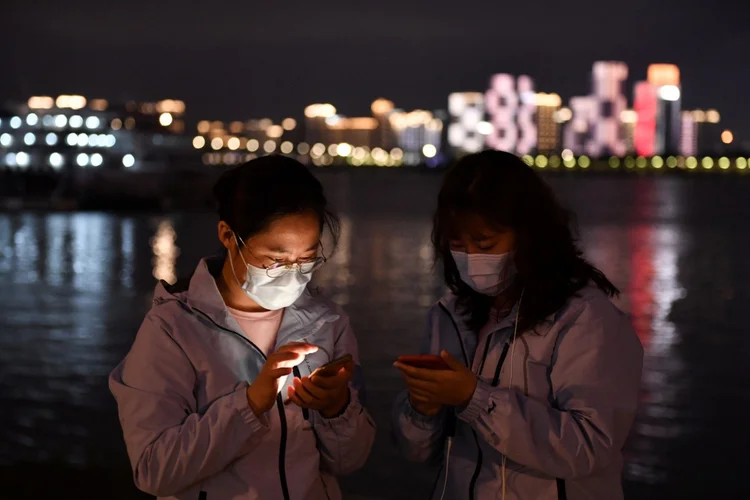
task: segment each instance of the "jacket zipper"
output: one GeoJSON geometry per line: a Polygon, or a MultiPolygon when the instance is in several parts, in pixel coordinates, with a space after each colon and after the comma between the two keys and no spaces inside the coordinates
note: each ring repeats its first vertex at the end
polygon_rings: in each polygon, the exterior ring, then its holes
{"type": "MultiPolygon", "coordinates": [[[[483,460],[483,455],[478,436],[475,430],[471,429],[477,449],[477,464],[469,485],[469,499],[473,500],[475,495],[476,482],[480,473],[483,460]]],[[[469,360],[465,350],[458,326],[453,317],[444,305],[440,303],[437,304],[450,319],[455,331],[460,344],[465,363],[468,368],[469,365],[469,360]]],[[[487,350],[486,348],[480,366],[483,367],[487,354],[487,350]]],[[[488,337],[488,341],[491,335],[488,337]]]]}
{"type": "MultiPolygon", "coordinates": [[[[283,401],[281,394],[278,394],[276,403],[278,410],[280,419],[281,435],[279,455],[279,474],[283,496],[285,500],[290,499],[286,475],[286,467],[285,462],[287,435],[287,424],[283,401]]],[[[199,313],[209,321],[216,327],[222,331],[230,333],[241,338],[249,344],[260,354],[264,361],[267,361],[267,357],[260,348],[245,336],[216,323],[208,314],[195,308],[188,308],[192,311],[199,313]]],[[[179,301],[177,301],[185,307],[189,307],[179,301]]]]}

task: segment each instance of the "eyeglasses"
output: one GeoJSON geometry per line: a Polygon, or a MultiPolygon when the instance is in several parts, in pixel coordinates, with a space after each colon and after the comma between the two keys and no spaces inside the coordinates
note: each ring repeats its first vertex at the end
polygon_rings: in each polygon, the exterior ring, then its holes
{"type": "MultiPolygon", "coordinates": [[[[262,266],[269,278],[278,278],[295,269],[302,274],[310,274],[325,264],[327,260],[325,256],[320,256],[310,259],[306,259],[296,262],[276,262],[268,266],[262,266]]],[[[259,260],[250,250],[242,239],[235,233],[238,242],[255,258],[259,260]]],[[[322,242],[320,243],[321,253],[323,250],[322,242]]]]}
{"type": "Polygon", "coordinates": [[[264,266],[267,275],[271,278],[277,278],[291,271],[296,270],[302,274],[310,274],[326,263],[326,257],[318,257],[314,259],[291,263],[278,262],[268,266],[264,266]]]}

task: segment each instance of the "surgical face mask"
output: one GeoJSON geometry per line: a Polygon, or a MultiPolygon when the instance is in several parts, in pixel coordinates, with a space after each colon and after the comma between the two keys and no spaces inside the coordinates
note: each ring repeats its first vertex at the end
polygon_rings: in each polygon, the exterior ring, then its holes
{"type": "MultiPolygon", "coordinates": [[[[296,265],[279,276],[269,276],[269,270],[250,265],[245,260],[240,251],[240,255],[246,267],[244,283],[239,280],[235,272],[231,257],[230,262],[235,279],[249,298],[265,309],[272,310],[278,310],[290,306],[301,296],[312,277],[313,264],[296,265]]],[[[240,248],[238,241],[238,249],[240,248]]]]}
{"type": "Polygon", "coordinates": [[[464,252],[450,251],[456,264],[462,281],[477,292],[484,295],[493,296],[500,294],[509,288],[517,273],[513,258],[511,253],[497,254],[468,254],[464,252]]]}

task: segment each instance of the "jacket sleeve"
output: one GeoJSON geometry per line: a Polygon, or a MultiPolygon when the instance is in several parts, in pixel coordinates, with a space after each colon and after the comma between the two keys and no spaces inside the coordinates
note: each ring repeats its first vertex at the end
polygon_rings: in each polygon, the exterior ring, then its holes
{"type": "Polygon", "coordinates": [[[322,466],[335,475],[343,475],[351,473],[361,468],[368,458],[375,438],[376,430],[375,423],[364,406],[365,400],[365,385],[361,367],[359,362],[357,341],[350,326],[349,320],[345,313],[338,307],[341,318],[336,325],[336,339],[334,347],[334,358],[350,353],[355,359],[355,370],[350,383],[350,401],[343,413],[333,418],[326,418],[315,411],[311,411],[311,420],[317,436],[322,466]]]}
{"type": "Polygon", "coordinates": [[[470,403],[458,416],[473,427],[490,445],[516,462],[551,476],[563,479],[573,479],[590,475],[608,466],[624,445],[634,418],[638,402],[643,356],[642,346],[623,314],[608,302],[605,308],[586,303],[571,325],[559,334],[550,377],[555,405],[525,396],[519,389],[495,388],[480,380],[470,403]]]}
{"type": "MultiPolygon", "coordinates": [[[[443,452],[446,426],[446,409],[441,410],[436,416],[422,415],[413,408],[409,400],[408,391],[404,390],[396,398],[392,411],[392,434],[397,446],[401,452],[408,460],[418,462],[433,462],[439,460],[443,452]]],[[[423,339],[420,354],[438,354],[430,349],[433,332],[432,320],[434,309],[428,315],[426,333],[423,339]]]]}
{"type": "Polygon", "coordinates": [[[171,496],[220,471],[241,455],[247,453],[268,429],[255,415],[248,405],[246,394],[247,383],[238,384],[231,392],[215,400],[206,408],[198,411],[193,393],[196,382],[196,372],[188,358],[169,333],[168,327],[152,311],[146,318],[127,357],[110,375],[109,385],[118,405],[119,416],[134,476],[136,486],[143,491],[157,496],[171,496]]]}

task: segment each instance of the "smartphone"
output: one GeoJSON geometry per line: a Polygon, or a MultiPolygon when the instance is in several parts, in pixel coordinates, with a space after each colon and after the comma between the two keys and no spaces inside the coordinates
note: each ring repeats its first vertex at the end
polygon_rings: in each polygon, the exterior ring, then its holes
{"type": "Polygon", "coordinates": [[[449,366],[442,357],[435,355],[406,355],[402,356],[399,356],[397,360],[402,363],[412,367],[435,370],[448,370],[449,366]]]}
{"type": "Polygon", "coordinates": [[[332,376],[336,375],[341,368],[354,361],[351,354],[346,354],[329,362],[315,369],[310,376],[311,378],[317,375],[324,376],[332,376]]]}

